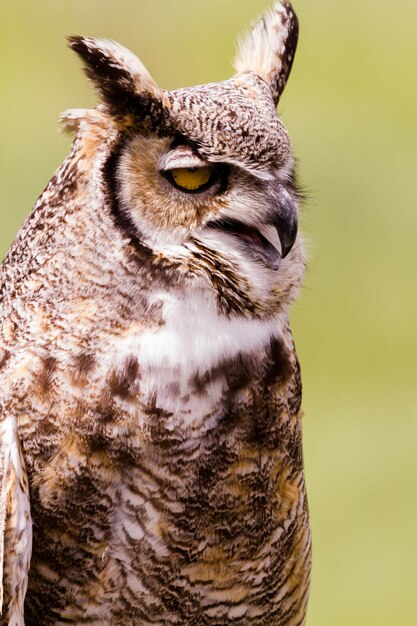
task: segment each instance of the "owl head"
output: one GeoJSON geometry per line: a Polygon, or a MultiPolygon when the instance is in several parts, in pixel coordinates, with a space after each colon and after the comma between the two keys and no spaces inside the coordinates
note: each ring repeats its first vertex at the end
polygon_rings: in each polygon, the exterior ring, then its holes
{"type": "MultiPolygon", "coordinates": [[[[115,42],[75,36],[69,39],[69,46],[82,57],[87,74],[99,93],[101,102],[88,124],[105,122],[112,130],[112,142],[102,173],[108,192],[109,209],[119,229],[123,231],[127,246],[140,246],[142,262],[148,261],[168,271],[197,288],[213,290],[224,313],[264,317],[279,313],[293,298],[303,273],[304,261],[301,242],[297,236],[297,208],[299,197],[294,180],[294,161],[287,132],[276,112],[276,107],[289,76],[297,44],[298,22],[290,4],[285,1],[276,4],[241,41],[235,63],[235,76],[224,82],[168,91],[159,87],[136,56],[115,42]]],[[[69,113],[66,118],[67,125],[73,123],[77,115],[69,113]]]]}

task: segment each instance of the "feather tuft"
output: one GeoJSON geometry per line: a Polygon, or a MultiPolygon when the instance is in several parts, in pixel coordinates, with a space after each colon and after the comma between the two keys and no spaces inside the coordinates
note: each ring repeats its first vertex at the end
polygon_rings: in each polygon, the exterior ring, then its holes
{"type": "Polygon", "coordinates": [[[290,3],[285,1],[275,3],[274,7],[266,13],[254,26],[251,32],[244,35],[240,40],[234,65],[238,74],[252,72],[261,76],[270,86],[275,104],[277,104],[287,82],[291,69],[298,41],[298,21],[290,3]]]}

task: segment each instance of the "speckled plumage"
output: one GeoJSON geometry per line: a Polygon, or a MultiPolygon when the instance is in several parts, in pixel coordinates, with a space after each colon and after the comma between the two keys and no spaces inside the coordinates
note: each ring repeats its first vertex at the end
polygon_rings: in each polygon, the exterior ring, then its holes
{"type": "Polygon", "coordinates": [[[298,195],[288,134],[274,111],[291,69],[297,38],[297,21],[289,2],[278,3],[243,43],[236,62],[237,76],[223,83],[167,92],[160,89],[133,54],[113,42],[74,37],[69,44],[83,58],[89,76],[103,98],[97,109],[66,112],[62,122],[76,133],[72,151],[40,197],[4,261],[0,275],[0,466],[1,472],[0,527],[5,537],[0,543],[3,601],[2,626],[88,625],[297,626],[304,624],[310,577],[310,535],[303,469],[301,431],[301,378],[287,315],[304,272],[304,255],[297,229],[298,195]],[[208,168],[212,182],[197,193],[186,193],[173,184],[171,173],[177,168],[208,168]]]}

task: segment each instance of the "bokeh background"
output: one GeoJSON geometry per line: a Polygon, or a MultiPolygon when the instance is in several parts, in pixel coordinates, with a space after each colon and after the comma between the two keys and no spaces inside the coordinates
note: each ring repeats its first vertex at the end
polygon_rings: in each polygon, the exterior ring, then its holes
{"type": "MultiPolygon", "coordinates": [[[[413,0],[349,0],[293,0],[301,23],[300,43],[291,78],[278,109],[290,131],[302,181],[310,195],[301,220],[310,258],[305,286],[293,313],[293,325],[304,376],[304,405],[305,459],[314,537],[314,568],[308,626],[416,626],[417,622],[417,218],[417,3],[413,0]]],[[[78,59],[65,46],[66,34],[85,34],[115,38],[136,52],[162,87],[170,88],[224,79],[230,76],[236,36],[270,3],[264,0],[23,0],[1,0],[0,44],[0,256],[4,254],[33,203],[69,149],[69,138],[57,134],[57,115],[66,108],[92,105],[96,100],[80,71],[78,59]]]]}

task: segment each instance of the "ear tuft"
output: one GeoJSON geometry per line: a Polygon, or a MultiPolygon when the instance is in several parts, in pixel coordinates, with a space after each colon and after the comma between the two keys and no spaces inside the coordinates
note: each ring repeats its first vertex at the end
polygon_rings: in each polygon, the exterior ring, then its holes
{"type": "Polygon", "coordinates": [[[140,115],[141,109],[145,117],[149,116],[150,108],[155,115],[161,104],[161,91],[139,59],[128,49],[113,41],[76,36],[68,37],[69,47],[77,52],[84,62],[87,75],[98,91],[111,114],[119,119],[140,115]]]}
{"type": "Polygon", "coordinates": [[[289,1],[275,2],[275,6],[262,17],[254,26],[251,32],[247,34],[241,39],[235,63],[237,73],[253,72],[263,77],[270,86],[275,104],[277,104],[284,89],[290,73],[298,41],[298,19],[289,1]]]}

